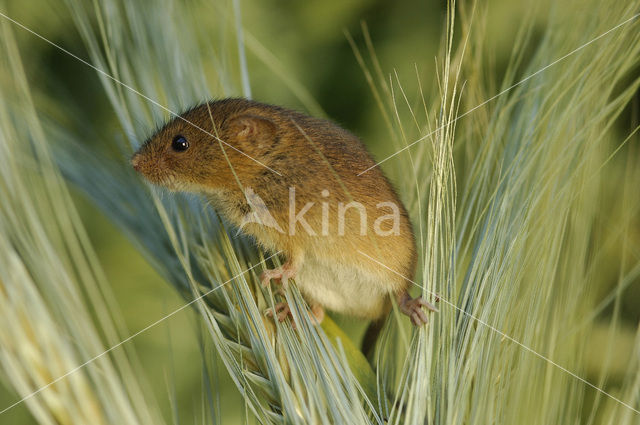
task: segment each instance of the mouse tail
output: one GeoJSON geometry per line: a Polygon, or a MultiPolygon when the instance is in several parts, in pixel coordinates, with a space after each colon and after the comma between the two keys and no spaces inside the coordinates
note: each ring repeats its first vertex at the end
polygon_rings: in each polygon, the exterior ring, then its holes
{"type": "Polygon", "coordinates": [[[374,320],[370,323],[365,332],[361,345],[361,349],[366,358],[371,362],[373,358],[375,345],[383,328],[386,321],[386,315],[381,316],[383,317],[374,320]]]}
{"type": "Polygon", "coordinates": [[[361,345],[361,351],[373,366],[373,363],[376,344],[384,327],[387,318],[392,308],[392,304],[390,296],[389,296],[384,299],[381,316],[371,321],[365,332],[361,345]]]}

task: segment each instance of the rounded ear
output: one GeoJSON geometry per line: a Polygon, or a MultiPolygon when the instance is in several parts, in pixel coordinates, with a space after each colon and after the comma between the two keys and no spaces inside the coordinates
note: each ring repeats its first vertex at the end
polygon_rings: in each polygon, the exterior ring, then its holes
{"type": "Polygon", "coordinates": [[[244,114],[231,119],[228,127],[231,133],[241,146],[249,147],[253,151],[257,150],[261,152],[265,151],[272,147],[276,141],[276,125],[271,119],[251,114],[244,114]]]}

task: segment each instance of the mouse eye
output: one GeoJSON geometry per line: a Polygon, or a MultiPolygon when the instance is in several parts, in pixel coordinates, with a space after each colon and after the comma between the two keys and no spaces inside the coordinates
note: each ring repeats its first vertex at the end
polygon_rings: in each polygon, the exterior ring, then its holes
{"type": "Polygon", "coordinates": [[[173,140],[171,145],[173,150],[177,152],[182,152],[187,150],[189,146],[189,144],[185,137],[181,135],[177,135],[173,140]]]}

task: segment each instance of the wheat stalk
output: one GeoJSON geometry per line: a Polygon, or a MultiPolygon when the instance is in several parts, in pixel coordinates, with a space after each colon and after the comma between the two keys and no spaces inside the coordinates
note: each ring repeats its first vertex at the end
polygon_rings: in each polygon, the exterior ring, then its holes
{"type": "Polygon", "coordinates": [[[0,364],[3,374],[21,399],[8,406],[2,406],[2,414],[24,400],[37,422],[44,424],[162,423],[158,409],[134,376],[133,370],[137,369],[135,357],[130,351],[115,351],[109,355],[104,355],[106,348],[101,336],[110,344],[120,342],[124,330],[114,323],[111,314],[118,312],[108,301],[105,282],[62,177],[52,159],[49,143],[36,113],[18,51],[10,29],[4,21],[1,26],[3,51],[7,52],[0,59],[0,79],[3,95],[0,105],[0,148],[1,152],[0,207],[0,364]],[[81,369],[77,368],[89,359],[95,360],[81,369]],[[94,320],[89,309],[95,312],[94,320]]]}
{"type": "MultiPolygon", "coordinates": [[[[401,188],[417,231],[422,263],[415,283],[427,298],[437,292],[442,296],[441,311],[427,328],[415,332],[394,313],[378,346],[375,375],[344,334],[328,319],[320,330],[309,323],[304,302],[294,285],[284,293],[299,326],[297,331],[264,317],[263,311],[274,304],[274,294],[259,287],[255,274],[268,263],[245,239],[237,238],[199,198],[165,195],[140,183],[124,160],[110,161],[72,141],[65,130],[52,127],[47,131],[60,137],[56,157],[68,178],[80,187],[126,232],[163,276],[195,304],[208,335],[254,416],[263,423],[424,423],[454,424],[519,423],[573,423],[582,418],[588,423],[635,423],[640,389],[637,360],[630,364],[619,389],[608,385],[608,368],[599,369],[597,382],[582,380],[586,370],[585,352],[602,310],[610,303],[619,306],[623,292],[639,274],[638,254],[628,240],[640,203],[632,182],[639,178],[634,162],[615,163],[617,155],[636,134],[621,137],[612,129],[640,83],[629,76],[638,63],[640,42],[636,22],[618,26],[639,11],[640,5],[590,2],[590,14],[564,14],[561,8],[550,11],[547,26],[531,57],[525,56],[533,36],[533,19],[523,24],[502,82],[492,78],[484,60],[490,48],[485,37],[488,10],[485,5],[448,5],[447,21],[432,95],[423,93],[423,81],[414,94],[396,73],[385,74],[366,27],[362,27],[373,72],[351,38],[371,88],[399,156],[383,165],[401,188]],[[608,247],[623,239],[616,261],[619,279],[615,291],[598,298],[607,288],[608,247]],[[624,204],[601,205],[613,193],[625,198],[624,204]],[[462,37],[454,39],[456,9],[462,37]],[[591,395],[595,400],[589,413],[582,410],[591,395]],[[603,178],[605,170],[617,179],[603,178]]],[[[92,12],[80,1],[66,0],[94,65],[148,97],[142,97],[105,75],[99,75],[127,140],[125,151],[130,153],[168,113],[149,98],[175,112],[206,97],[235,94],[249,70],[232,66],[226,36],[192,28],[233,28],[233,15],[227,5],[216,5],[216,15],[195,16],[168,0],[149,11],[134,3],[110,0],[94,4],[92,12]],[[95,15],[98,32],[90,24],[95,15]]],[[[318,105],[245,29],[248,48],[279,73],[306,106],[320,112],[318,105]]],[[[610,336],[612,341],[620,308],[615,307],[610,336]]]]}
{"type": "MultiPolygon", "coordinates": [[[[134,236],[168,279],[190,299],[198,299],[196,304],[213,343],[239,389],[248,401],[248,405],[261,422],[327,423],[332,422],[366,422],[377,416],[374,409],[361,401],[376,396],[373,374],[364,357],[329,319],[323,325],[323,331],[310,324],[305,304],[294,286],[285,291],[286,300],[294,307],[293,315],[298,324],[298,332],[274,322],[263,313],[274,304],[274,295],[261,289],[257,283],[256,273],[267,265],[252,253],[247,241],[230,237],[223,224],[201,200],[181,197],[164,197],[157,191],[142,185],[123,164],[100,164],[87,153],[82,162],[61,160],[70,178],[88,190],[105,209],[134,236]],[[92,177],[86,175],[87,170],[96,167],[92,177]],[[117,185],[119,194],[113,197],[117,185]]],[[[112,76],[124,79],[129,86],[144,87],[144,94],[154,99],[199,99],[209,91],[198,84],[177,88],[174,83],[151,87],[146,70],[153,66],[143,61],[165,56],[173,62],[164,78],[175,81],[198,70],[198,46],[186,51],[177,42],[185,40],[180,19],[158,15],[166,34],[162,44],[149,43],[142,29],[150,27],[149,19],[131,6],[113,1],[96,6],[96,15],[108,17],[98,23],[105,33],[117,34],[150,53],[154,48],[157,55],[132,59],[128,50],[121,48],[122,39],[104,39],[104,57],[96,34],[86,25],[88,18],[81,4],[69,3],[96,66],[107,69],[112,76]],[[180,52],[184,60],[177,61],[166,52],[180,52]],[[187,69],[173,69],[176,63],[189,65],[187,69]]],[[[134,146],[145,138],[146,129],[133,123],[147,120],[154,114],[145,99],[136,98],[107,76],[102,80],[124,128],[130,129],[131,142],[134,146]]],[[[215,77],[221,82],[230,79],[221,68],[215,77]]],[[[204,81],[208,76],[202,75],[189,81],[204,81]]],[[[74,157],[83,149],[74,146],[74,157]]],[[[170,103],[169,110],[181,110],[170,103]]]]}

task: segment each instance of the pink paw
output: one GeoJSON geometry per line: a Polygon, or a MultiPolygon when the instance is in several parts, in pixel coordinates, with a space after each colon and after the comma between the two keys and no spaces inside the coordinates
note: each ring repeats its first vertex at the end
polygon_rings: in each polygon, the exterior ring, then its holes
{"type": "Polygon", "coordinates": [[[271,280],[275,280],[279,281],[284,284],[286,284],[287,280],[294,278],[296,274],[296,270],[287,261],[283,266],[273,269],[267,269],[262,272],[260,276],[261,284],[265,287],[269,285],[271,280]]]}
{"type": "Polygon", "coordinates": [[[275,304],[273,309],[269,309],[266,311],[266,315],[272,317],[276,316],[279,322],[283,322],[287,317],[291,317],[293,322],[291,311],[287,303],[285,302],[280,302],[275,304]]]}
{"type": "MultiPolygon", "coordinates": [[[[422,307],[433,312],[437,312],[438,310],[435,306],[425,300],[421,297],[419,297],[412,299],[408,297],[399,304],[400,311],[410,317],[412,322],[416,326],[421,326],[428,323],[428,316],[422,307]]],[[[439,297],[435,298],[438,302],[439,297]]]]}
{"type": "MultiPolygon", "coordinates": [[[[273,309],[267,309],[265,313],[268,316],[273,317],[277,317],[278,321],[283,322],[288,316],[291,320],[293,330],[297,328],[293,318],[290,308],[286,302],[279,302],[275,304],[273,309]]],[[[323,321],[325,314],[324,309],[318,305],[314,305],[311,309],[311,321],[314,325],[318,325],[323,321]]]]}

